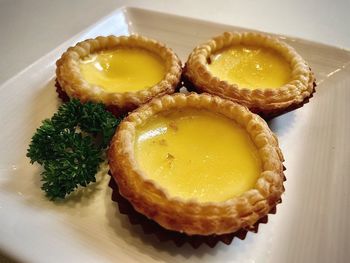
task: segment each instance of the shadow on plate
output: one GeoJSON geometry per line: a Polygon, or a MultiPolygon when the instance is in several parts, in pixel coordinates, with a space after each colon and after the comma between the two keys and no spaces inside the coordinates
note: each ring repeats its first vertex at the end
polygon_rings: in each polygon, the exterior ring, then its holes
{"type": "Polygon", "coordinates": [[[273,132],[279,137],[281,137],[290,131],[290,129],[292,129],[294,124],[296,120],[296,115],[295,111],[290,111],[292,112],[289,112],[280,116],[274,118],[268,121],[267,122],[268,125],[273,132]]]}
{"type": "Polygon", "coordinates": [[[1,249],[0,252],[0,262],[3,263],[18,263],[21,262],[16,260],[16,259],[2,251],[1,249]]]}

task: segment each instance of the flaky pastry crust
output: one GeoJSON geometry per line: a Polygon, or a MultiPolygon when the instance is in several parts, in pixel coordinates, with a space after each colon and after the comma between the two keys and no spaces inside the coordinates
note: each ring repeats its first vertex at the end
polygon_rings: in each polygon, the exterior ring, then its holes
{"type": "Polygon", "coordinates": [[[138,35],[132,35],[130,36],[108,36],[106,37],[100,36],[94,39],[90,39],[80,42],[75,46],[68,49],[56,63],[57,69],[56,68],[57,81],[65,93],[70,97],[78,98],[82,102],[90,101],[97,102],[101,102],[108,106],[114,107],[118,110],[130,111],[154,97],[173,93],[180,80],[181,74],[181,62],[174,52],[163,44],[157,41],[138,35]],[[159,56],[164,61],[166,69],[166,74],[160,82],[149,88],[134,92],[107,92],[102,88],[96,85],[89,84],[83,77],[80,72],[80,60],[90,54],[96,53],[103,50],[110,50],[123,47],[130,48],[139,48],[147,50],[159,56]]]}
{"type": "Polygon", "coordinates": [[[198,94],[194,93],[186,94],[178,93],[157,98],[139,108],[127,116],[119,126],[118,130],[112,140],[108,155],[111,174],[118,184],[121,195],[130,201],[136,210],[145,215],[167,229],[185,233],[189,235],[206,235],[232,233],[242,228],[251,226],[275,207],[284,191],[283,182],[283,156],[279,148],[277,139],[268,127],[265,121],[257,115],[252,113],[245,107],[231,101],[208,94],[198,94]],[[175,111],[181,108],[202,109],[221,114],[231,119],[246,130],[259,152],[262,163],[262,171],[253,189],[247,191],[240,196],[223,202],[198,202],[194,200],[184,200],[180,198],[170,196],[165,189],[158,185],[156,181],[150,180],[138,166],[134,154],[135,133],[136,129],[154,115],[165,111],[175,111]]]}
{"type": "Polygon", "coordinates": [[[198,46],[191,52],[185,66],[184,73],[185,78],[192,83],[195,89],[200,92],[206,92],[226,98],[244,105],[253,111],[266,116],[270,114],[282,113],[285,109],[292,108],[293,105],[300,105],[304,101],[311,96],[314,91],[314,84],[315,80],[314,75],[305,61],[292,47],[274,37],[259,33],[249,32],[226,32],[221,35],[214,38],[205,43],[198,46]],[[212,74],[208,68],[208,61],[211,55],[225,48],[239,44],[259,46],[273,49],[284,57],[291,67],[291,80],[282,87],[274,89],[247,89],[220,79],[212,74]]]}

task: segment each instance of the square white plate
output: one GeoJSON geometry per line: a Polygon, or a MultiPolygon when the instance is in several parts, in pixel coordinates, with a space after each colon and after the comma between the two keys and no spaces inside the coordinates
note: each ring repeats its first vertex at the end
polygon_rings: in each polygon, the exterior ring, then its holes
{"type": "Polygon", "coordinates": [[[25,154],[32,135],[43,119],[51,116],[59,104],[54,88],[55,62],[66,48],[81,40],[100,35],[125,35],[137,33],[162,41],[175,50],[184,63],[191,49],[198,44],[227,30],[243,30],[235,27],[134,8],[123,8],[114,12],[89,28],[66,42],[11,79],[0,87],[0,118],[2,125],[0,132],[0,248],[16,258],[29,262],[180,262],[187,260],[194,262],[344,262],[350,257],[350,222],[349,218],[350,206],[350,143],[348,139],[350,132],[350,69],[350,51],[290,37],[278,36],[295,48],[310,64],[316,75],[318,84],[317,91],[311,101],[302,108],[274,119],[268,124],[277,133],[285,159],[287,183],[283,203],[278,206],[276,215],[270,215],[268,224],[260,226],[258,234],[249,233],[244,241],[236,239],[230,246],[221,244],[212,249],[205,246],[195,250],[188,245],[178,248],[172,243],[160,243],[154,237],[143,234],[140,227],[130,225],[124,215],[120,215],[115,205],[111,200],[111,190],[107,187],[108,176],[99,175],[100,181],[83,194],[77,194],[68,200],[60,203],[49,202],[40,189],[40,166],[31,166],[25,154]]]}

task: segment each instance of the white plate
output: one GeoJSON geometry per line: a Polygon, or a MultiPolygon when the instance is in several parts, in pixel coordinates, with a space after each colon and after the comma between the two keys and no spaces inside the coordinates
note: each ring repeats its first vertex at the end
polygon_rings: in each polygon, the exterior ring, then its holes
{"type": "Polygon", "coordinates": [[[40,189],[40,167],[30,165],[25,155],[31,136],[44,118],[51,116],[59,104],[53,85],[55,62],[66,48],[81,40],[99,35],[139,33],[162,41],[175,50],[183,62],[195,45],[226,30],[243,30],[235,27],[132,8],[124,8],[116,11],[51,52],[0,87],[0,118],[2,126],[0,133],[0,248],[16,258],[29,262],[181,262],[185,260],[196,262],[345,262],[350,255],[350,219],[350,190],[350,143],[347,138],[350,134],[350,87],[350,52],[336,48],[290,37],[280,37],[298,50],[310,64],[315,73],[319,84],[314,98],[302,108],[270,121],[270,126],[278,135],[282,149],[285,155],[287,171],[286,193],[276,215],[270,215],[268,224],[260,226],[258,234],[249,233],[244,241],[236,239],[229,247],[221,244],[213,249],[204,246],[196,250],[187,245],[178,249],[173,243],[160,243],[152,236],[145,236],[139,227],[130,225],[125,216],[119,214],[115,205],[111,200],[111,191],[107,186],[108,176],[103,176],[99,183],[93,186],[90,193],[82,194],[61,203],[54,203],[47,200],[40,189]]]}

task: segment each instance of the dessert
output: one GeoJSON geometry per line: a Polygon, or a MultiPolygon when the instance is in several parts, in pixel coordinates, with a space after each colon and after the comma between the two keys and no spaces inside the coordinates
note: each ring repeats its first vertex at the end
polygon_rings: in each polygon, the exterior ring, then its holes
{"type": "Polygon", "coordinates": [[[159,57],[145,50],[128,48],[119,48],[119,49],[108,51],[101,51],[97,54],[90,55],[81,60],[80,67],[80,72],[85,80],[92,85],[96,85],[111,93],[116,92],[130,92],[142,90],[155,85],[163,79],[165,75],[165,66],[159,57]]]}
{"type": "Polygon", "coordinates": [[[281,55],[272,49],[270,49],[263,47],[253,46],[237,45],[226,49],[211,56],[211,61],[208,65],[209,71],[215,76],[232,84],[237,84],[239,87],[249,89],[265,89],[270,88],[272,89],[281,87],[290,81],[291,73],[291,68],[289,64],[281,55]]]}
{"type": "MultiPolygon", "coordinates": [[[[218,235],[214,234],[205,236],[201,235],[188,235],[175,231],[168,230],[162,227],[154,221],[141,214],[134,209],[130,202],[120,195],[118,186],[112,176],[109,183],[109,186],[112,190],[112,200],[117,204],[119,212],[127,217],[132,225],[140,225],[145,234],[151,234],[157,237],[160,242],[171,241],[177,246],[180,247],[186,243],[190,244],[193,248],[197,248],[204,244],[212,248],[216,246],[220,242],[221,242],[227,245],[231,244],[234,238],[244,240],[248,232],[257,233],[259,229],[259,225],[268,223],[268,215],[261,218],[253,225],[239,230],[233,233],[218,235]]],[[[276,214],[276,206],[269,211],[269,214],[276,214]]]]}
{"type": "Polygon", "coordinates": [[[111,143],[108,156],[111,173],[119,187],[120,194],[129,201],[138,212],[153,220],[166,229],[190,235],[219,235],[231,233],[253,225],[267,214],[278,203],[283,192],[283,157],[276,138],[262,119],[244,107],[231,101],[207,94],[198,94],[192,93],[188,95],[182,94],[168,95],[154,99],[128,115],[122,122],[111,143]]]}
{"type": "Polygon", "coordinates": [[[132,110],[156,96],[173,93],[180,80],[181,70],[181,62],[173,51],[159,42],[138,35],[115,37],[117,36],[100,37],[93,39],[89,39],[79,43],[75,46],[68,49],[57,62],[57,68],[56,72],[57,78],[57,87],[61,98],[73,97],[78,99],[83,102],[87,101],[102,102],[114,111],[125,112],[132,110]]]}
{"type": "Polygon", "coordinates": [[[226,117],[208,111],[192,109],[185,109],[167,113],[166,115],[158,115],[136,130],[134,154],[140,169],[147,175],[147,179],[154,181],[161,187],[165,189],[170,196],[188,200],[194,199],[200,202],[223,202],[238,196],[253,187],[261,171],[261,161],[257,149],[253,144],[247,133],[239,126],[226,117]]]}
{"type": "Polygon", "coordinates": [[[314,76],[306,62],[293,48],[274,37],[259,33],[232,33],[227,32],[195,48],[190,55],[184,69],[184,77],[187,85],[197,91],[211,93],[247,106],[248,108],[266,118],[272,117],[301,106],[308,101],[315,89],[315,81],[314,76]]]}

